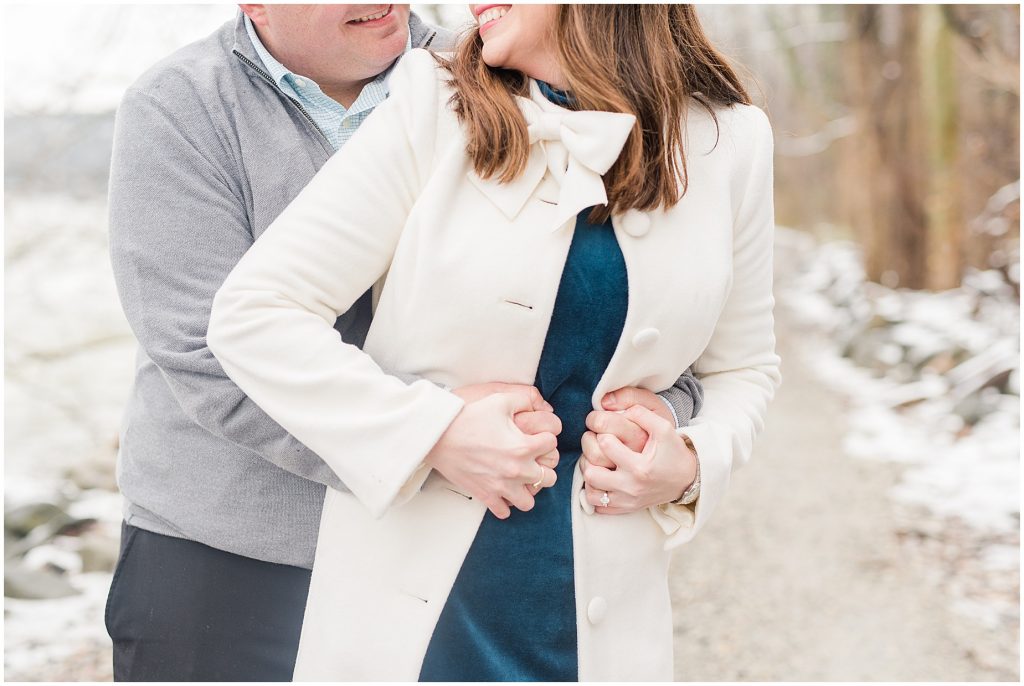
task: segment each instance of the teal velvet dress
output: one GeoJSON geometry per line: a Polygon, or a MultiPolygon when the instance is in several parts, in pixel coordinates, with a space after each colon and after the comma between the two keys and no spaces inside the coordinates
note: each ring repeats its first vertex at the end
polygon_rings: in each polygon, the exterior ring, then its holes
{"type": "MultiPolygon", "coordinates": [[[[626,317],[628,285],[624,260],[610,221],[595,226],[586,220],[590,207],[578,215],[534,385],[551,405],[564,426],[557,443],[560,455],[556,484],[537,493],[535,506],[529,513],[513,509],[510,518],[501,521],[487,511],[452,589],[428,647],[420,675],[420,681],[576,681],[578,677],[576,617],[571,519],[573,473],[581,452],[581,440],[594,391],[617,346],[626,317]]],[[[544,95],[558,104],[566,104],[565,95],[540,83],[544,95]]]]}

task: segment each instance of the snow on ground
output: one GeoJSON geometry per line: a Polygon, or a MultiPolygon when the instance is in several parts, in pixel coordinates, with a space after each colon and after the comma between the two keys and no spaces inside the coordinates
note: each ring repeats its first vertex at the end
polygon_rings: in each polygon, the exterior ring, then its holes
{"type": "Polygon", "coordinates": [[[134,371],[135,341],[121,311],[109,263],[106,233],[106,208],[104,200],[74,200],[54,194],[8,197],[5,204],[5,475],[31,474],[44,479],[57,477],[65,467],[100,454],[111,460],[120,421],[134,371]]]}
{"type": "Polygon", "coordinates": [[[83,535],[59,535],[33,547],[19,564],[29,570],[59,567],[79,594],[44,600],[5,598],[4,667],[6,680],[110,680],[110,642],[103,623],[104,604],[111,577],[109,570],[80,573],[83,544],[100,565],[112,565],[119,534],[121,498],[112,488],[117,432],[132,378],[135,341],[121,311],[109,265],[106,236],[106,205],[104,199],[76,200],[61,195],[41,194],[7,197],[5,203],[5,513],[25,504],[52,503],[73,519],[95,518],[99,522],[83,535]],[[79,478],[68,478],[68,469],[79,470],[79,478]]]}
{"type": "Polygon", "coordinates": [[[971,272],[960,288],[942,292],[895,290],[865,282],[858,246],[843,241],[816,245],[806,234],[779,227],[779,247],[795,255],[794,268],[779,276],[779,301],[811,333],[802,349],[824,382],[847,395],[850,406],[844,451],[853,458],[897,462],[906,466],[890,497],[918,512],[911,527],[925,533],[921,537],[956,542],[954,554],[947,545],[943,556],[962,558],[953,563],[974,577],[953,582],[956,607],[989,626],[1019,614],[1014,580],[1019,574],[1020,467],[1019,300],[997,271],[971,272]]]}
{"type": "Polygon", "coordinates": [[[4,599],[5,621],[4,674],[6,681],[66,680],[71,681],[85,680],[96,681],[111,680],[110,643],[103,621],[105,603],[111,576],[105,573],[90,573],[73,576],[73,584],[83,592],[79,595],[49,600],[30,600],[4,599]]]}
{"type": "Polygon", "coordinates": [[[63,511],[75,520],[96,519],[96,523],[83,535],[59,535],[31,548],[17,564],[35,574],[61,568],[62,576],[77,593],[62,597],[39,599],[4,598],[4,675],[6,681],[108,681],[112,679],[111,641],[106,632],[104,618],[106,600],[112,577],[110,570],[116,558],[121,518],[121,498],[118,493],[100,489],[80,490],[65,480],[10,476],[5,479],[5,510],[33,503],[60,503],[63,511]],[[95,568],[98,559],[104,570],[82,569],[87,558],[95,568]]]}
{"type": "Polygon", "coordinates": [[[900,390],[898,385],[879,379],[832,351],[819,349],[812,357],[818,371],[833,387],[848,392],[853,405],[849,415],[850,431],[844,441],[845,452],[852,457],[888,460],[907,463],[902,482],[891,494],[900,501],[922,505],[943,516],[960,518],[979,530],[1010,533],[1017,529],[1019,518],[1019,439],[1018,398],[999,393],[997,410],[980,419],[968,435],[958,436],[964,421],[952,412],[952,400],[943,396],[930,398],[902,411],[895,409],[890,399],[900,390]]]}

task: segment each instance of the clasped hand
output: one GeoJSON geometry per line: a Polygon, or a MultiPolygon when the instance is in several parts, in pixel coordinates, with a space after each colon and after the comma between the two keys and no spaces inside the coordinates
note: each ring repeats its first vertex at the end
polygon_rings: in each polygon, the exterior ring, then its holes
{"type": "Polygon", "coordinates": [[[588,430],[582,437],[581,469],[585,482],[585,496],[599,514],[624,514],[677,500],[695,480],[697,467],[696,456],[677,433],[674,419],[664,402],[650,391],[627,387],[602,398],[602,410],[591,411],[587,419],[588,430]]]}
{"type": "MultiPolygon", "coordinates": [[[[465,401],[465,406],[427,456],[426,463],[472,497],[479,499],[500,520],[510,516],[512,506],[525,512],[533,508],[537,491],[555,484],[558,460],[557,437],[562,428],[560,421],[535,387],[515,384],[489,383],[462,387],[453,391],[465,401]]],[[[586,498],[603,514],[621,514],[677,499],[695,478],[696,458],[677,434],[668,408],[653,392],[629,387],[604,397],[602,410],[591,412],[587,419],[588,430],[582,438],[581,467],[586,484],[586,498]]]]}
{"type": "Polygon", "coordinates": [[[535,387],[513,384],[489,383],[463,387],[452,391],[467,403],[427,456],[425,462],[469,495],[483,502],[496,517],[504,519],[510,516],[510,506],[526,512],[534,507],[534,495],[542,488],[553,486],[557,478],[554,470],[558,463],[557,436],[561,431],[561,422],[535,387]]]}

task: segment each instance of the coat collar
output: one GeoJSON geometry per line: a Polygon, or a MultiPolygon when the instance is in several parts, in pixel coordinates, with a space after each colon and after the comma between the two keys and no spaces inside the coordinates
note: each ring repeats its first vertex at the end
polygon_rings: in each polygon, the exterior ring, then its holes
{"type": "Polygon", "coordinates": [[[630,114],[595,111],[573,111],[552,103],[544,96],[535,80],[530,79],[530,98],[516,96],[516,101],[526,120],[530,139],[530,151],[525,171],[512,182],[503,184],[496,179],[482,179],[473,169],[468,174],[469,179],[510,221],[517,216],[548,172],[559,187],[559,195],[552,230],[557,230],[569,219],[588,207],[608,203],[602,176],[616,160],[635,123],[635,117],[630,114]]]}

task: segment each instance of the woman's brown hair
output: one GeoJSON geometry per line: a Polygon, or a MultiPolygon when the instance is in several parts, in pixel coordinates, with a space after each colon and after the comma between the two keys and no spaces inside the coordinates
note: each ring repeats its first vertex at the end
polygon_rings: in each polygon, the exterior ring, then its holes
{"type": "MultiPolygon", "coordinates": [[[[713,108],[717,105],[749,104],[751,99],[726,59],[708,42],[693,5],[667,4],[558,4],[554,30],[556,56],[578,109],[630,113],[638,120],[617,161],[604,176],[609,203],[592,211],[590,221],[599,222],[628,209],[648,210],[675,205],[688,186],[682,129],[687,105],[691,97],[705,107],[718,124],[713,108]]],[[[524,172],[530,150],[526,122],[512,96],[528,96],[529,78],[521,72],[488,67],[482,58],[482,41],[475,26],[450,59],[437,58],[451,74],[452,106],[467,131],[467,152],[479,176],[510,182],[524,172]]]]}

